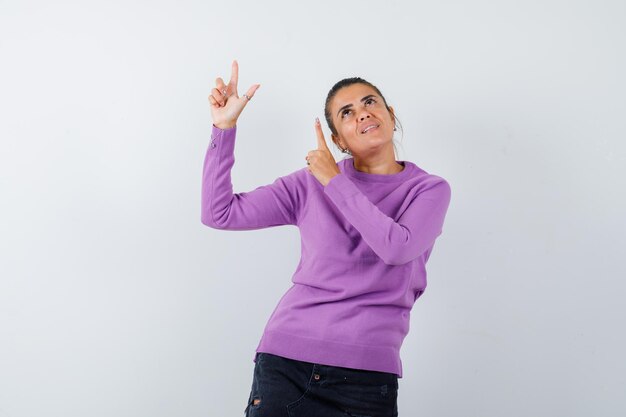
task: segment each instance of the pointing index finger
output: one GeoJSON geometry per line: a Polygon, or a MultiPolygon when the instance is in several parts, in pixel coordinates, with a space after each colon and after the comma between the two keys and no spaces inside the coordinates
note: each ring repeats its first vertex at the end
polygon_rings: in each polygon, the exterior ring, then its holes
{"type": "Polygon", "coordinates": [[[322,129],[321,124],[318,118],[316,118],[315,126],[317,137],[318,149],[322,150],[323,149],[328,150],[328,149],[324,136],[322,129]]]}
{"type": "Polygon", "coordinates": [[[229,83],[231,85],[236,89],[238,81],[238,64],[236,60],[233,60],[231,68],[231,77],[229,83]]]}

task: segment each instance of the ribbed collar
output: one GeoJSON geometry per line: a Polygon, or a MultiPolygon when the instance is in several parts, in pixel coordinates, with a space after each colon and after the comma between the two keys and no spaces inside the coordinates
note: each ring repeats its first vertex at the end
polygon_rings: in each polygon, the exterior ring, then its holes
{"type": "Polygon", "coordinates": [[[354,158],[347,158],[340,161],[343,165],[343,173],[354,179],[365,182],[383,182],[387,183],[392,182],[400,182],[405,180],[414,174],[416,167],[414,164],[409,161],[396,161],[404,166],[403,170],[394,174],[375,174],[358,171],[354,166],[354,158]]]}

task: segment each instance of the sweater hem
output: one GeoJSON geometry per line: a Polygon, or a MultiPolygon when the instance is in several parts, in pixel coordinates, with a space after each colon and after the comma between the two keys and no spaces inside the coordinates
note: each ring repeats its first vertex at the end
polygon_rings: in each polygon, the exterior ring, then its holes
{"type": "Polygon", "coordinates": [[[391,346],[379,346],[352,344],[310,338],[273,330],[266,330],[263,335],[255,352],[253,362],[256,362],[256,353],[265,352],[296,360],[319,364],[365,370],[393,373],[402,379],[402,364],[399,354],[399,350],[391,346]]]}

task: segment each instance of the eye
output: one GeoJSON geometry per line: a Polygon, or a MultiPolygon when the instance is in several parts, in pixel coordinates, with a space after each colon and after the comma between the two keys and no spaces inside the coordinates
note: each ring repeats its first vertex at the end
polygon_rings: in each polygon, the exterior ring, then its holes
{"type": "MultiPolygon", "coordinates": [[[[365,102],[367,104],[369,104],[371,102],[376,102],[376,100],[372,98],[368,98],[365,102]]],[[[351,110],[347,109],[341,113],[341,117],[343,118],[345,114],[351,110]]]]}

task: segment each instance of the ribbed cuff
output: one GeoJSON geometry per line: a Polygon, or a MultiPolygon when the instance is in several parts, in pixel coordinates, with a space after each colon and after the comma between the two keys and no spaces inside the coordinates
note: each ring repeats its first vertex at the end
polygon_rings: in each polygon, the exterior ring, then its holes
{"type": "Polygon", "coordinates": [[[324,188],[324,193],[329,196],[334,203],[338,205],[347,199],[361,192],[353,182],[349,178],[346,174],[341,173],[334,176],[327,184],[324,188]]]}

